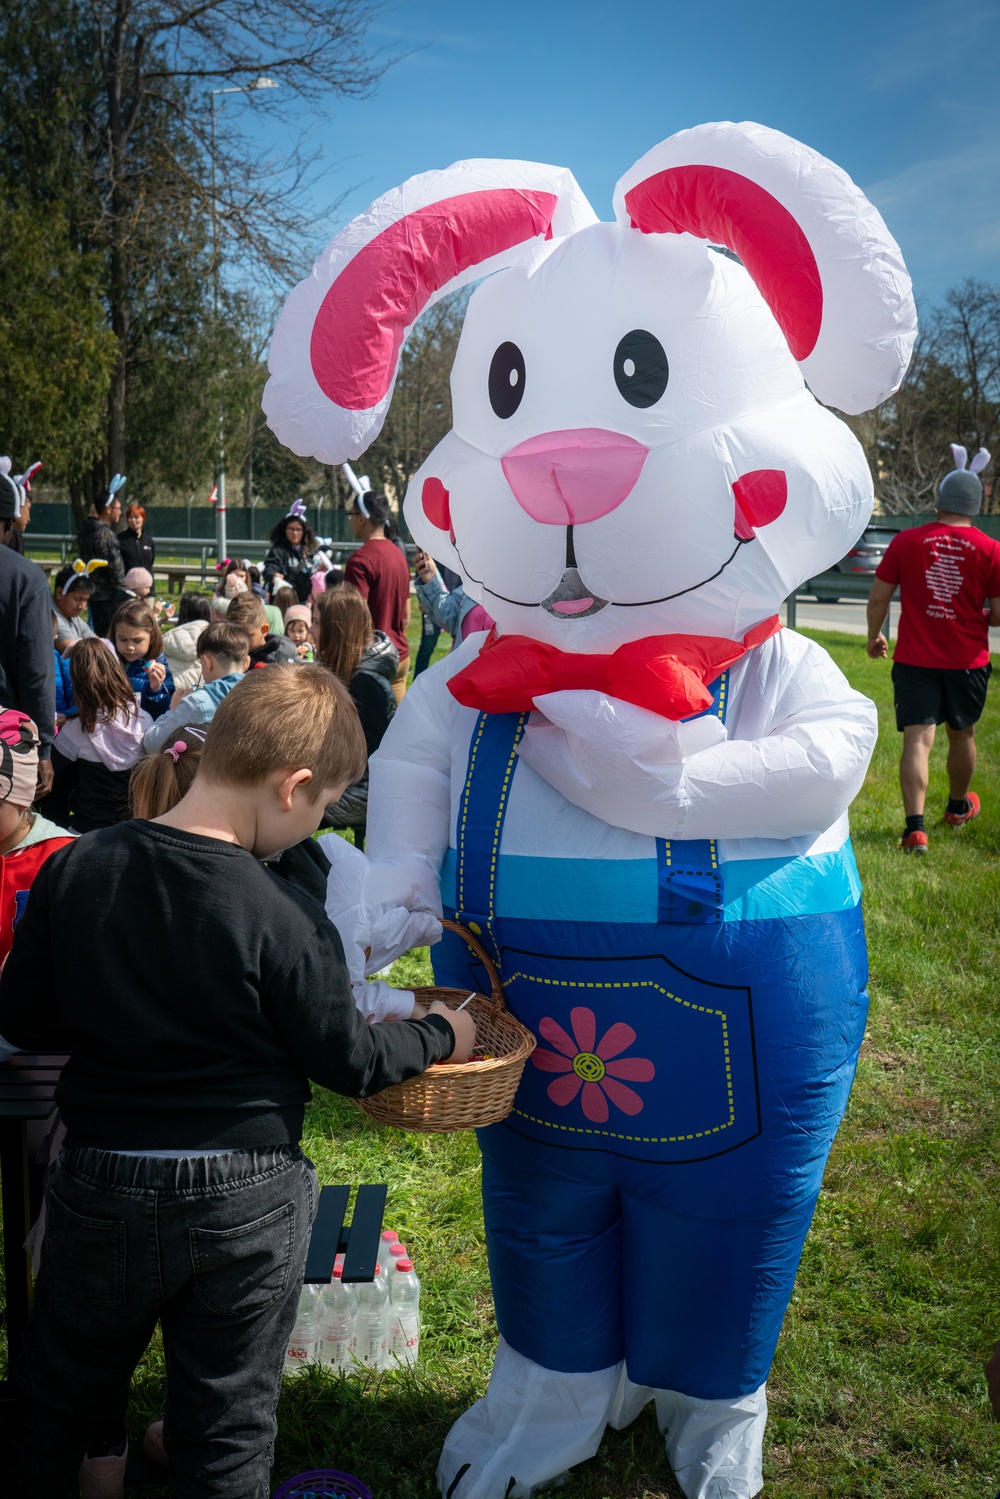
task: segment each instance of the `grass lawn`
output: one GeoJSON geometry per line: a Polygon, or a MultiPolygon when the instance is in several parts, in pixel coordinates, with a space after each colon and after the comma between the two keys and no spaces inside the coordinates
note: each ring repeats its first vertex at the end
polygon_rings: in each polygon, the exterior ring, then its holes
{"type": "MultiPolygon", "coordinates": [[[[980,1367],[1000,1329],[1000,1144],[995,1079],[1000,1071],[1000,1022],[997,999],[1000,910],[1000,689],[995,689],[980,734],[982,819],[955,834],[938,822],[946,797],[942,745],[935,754],[929,805],[930,854],[914,860],[895,849],[902,819],[896,772],[899,742],[892,719],[889,666],[867,661],[861,637],[817,634],[855,685],[878,702],[883,732],[868,779],[852,811],[853,839],[864,884],[871,968],[871,1020],[850,1108],[836,1145],[772,1373],[765,1473],[768,1499],[841,1496],[845,1499],[991,1499],[1000,1485],[1000,1427],[991,1424],[980,1367]]],[[[350,1105],[316,1088],[304,1143],[323,1180],[388,1180],[388,1221],[414,1251],[424,1286],[424,1336],[420,1366],[413,1372],[346,1380],[313,1369],[285,1385],[280,1404],[276,1478],[326,1464],[359,1474],[379,1499],[433,1499],[436,1455],[451,1420],[485,1388],[495,1338],[479,1201],[479,1162],[473,1136],[429,1137],[379,1131],[350,1105]]],[[[650,1408],[628,1432],[608,1435],[597,1458],[573,1471],[560,1499],[677,1499],[650,1408]]],[[[133,1423],[137,1431],[163,1408],[163,1361],[154,1347],[134,1380],[133,1423]]],[[[424,950],[400,960],[392,977],[400,986],[429,980],[424,950]]]]}

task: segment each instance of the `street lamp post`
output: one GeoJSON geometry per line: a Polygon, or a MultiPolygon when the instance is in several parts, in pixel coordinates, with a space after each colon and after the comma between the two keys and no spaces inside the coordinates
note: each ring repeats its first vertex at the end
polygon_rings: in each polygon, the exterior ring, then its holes
{"type": "MultiPolygon", "coordinates": [[[[215,321],[218,328],[220,308],[220,273],[216,141],[216,96],[237,93],[245,94],[254,91],[280,87],[277,80],[261,75],[248,85],[211,89],[211,165],[213,240],[213,306],[215,321]]],[[[218,561],[222,562],[227,553],[224,407],[220,396],[217,437],[216,508],[216,536],[218,561]]]]}

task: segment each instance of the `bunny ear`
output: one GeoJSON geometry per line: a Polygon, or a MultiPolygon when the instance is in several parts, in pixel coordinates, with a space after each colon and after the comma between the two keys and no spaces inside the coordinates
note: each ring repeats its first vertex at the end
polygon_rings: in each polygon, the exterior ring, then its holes
{"type": "Polygon", "coordinates": [[[12,462],[9,456],[0,456],[0,474],[7,476],[9,477],[12,465],[12,462]]]}
{"type": "Polygon", "coordinates": [[[982,446],[971,461],[969,465],[970,471],[974,474],[981,472],[989,464],[991,457],[990,452],[982,446]]]}
{"type": "Polygon", "coordinates": [[[379,433],[390,401],[401,344],[420,313],[447,293],[521,258],[530,240],[568,234],[597,220],[569,171],[535,163],[484,159],[468,161],[414,177],[378,200],[334,238],[308,277],[289,295],[278,321],[269,353],[270,378],[262,402],[271,430],[294,452],[335,464],[360,456],[379,433]]]}
{"type": "Polygon", "coordinates": [[[733,250],[741,259],[775,317],[815,396],[851,414],[871,409],[897,389],[908,364],[916,331],[916,314],[910,280],[900,252],[877,211],[839,167],[787,136],[754,123],[703,125],[668,138],[642,158],[620,181],[614,194],[617,219],[646,233],[688,233],[733,250]]]}
{"type": "Polygon", "coordinates": [[[113,497],[127,482],[126,476],[117,472],[112,478],[108,486],[109,497],[113,497]]]}
{"type": "Polygon", "coordinates": [[[966,469],[968,456],[966,446],[955,443],[949,444],[955,470],[962,470],[966,469]]]}

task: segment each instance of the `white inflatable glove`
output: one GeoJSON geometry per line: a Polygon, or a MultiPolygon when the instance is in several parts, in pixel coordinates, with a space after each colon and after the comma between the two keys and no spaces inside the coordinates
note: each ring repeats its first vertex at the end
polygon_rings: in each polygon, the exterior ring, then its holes
{"type": "Polygon", "coordinates": [[[539,696],[535,702],[544,717],[530,720],[518,750],[525,762],[572,803],[614,825],[647,835],[671,839],[740,838],[790,838],[821,833],[844,814],[863,782],[877,734],[875,705],[854,690],[825,654],[793,641],[750,663],[765,685],[758,701],[769,704],[767,714],[737,714],[743,737],[728,737],[719,721],[708,716],[679,725],[638,707],[591,692],[563,692],[539,696]]]}
{"type": "Polygon", "coordinates": [[[537,715],[531,716],[517,751],[529,766],[574,804],[616,826],[667,837],[681,837],[684,813],[677,800],[682,768],[687,760],[726,741],[726,729],[717,717],[706,716],[679,724],[645,709],[593,691],[568,690],[536,697],[537,715]]]}
{"type": "MultiPolygon", "coordinates": [[[[337,834],[329,834],[318,840],[331,865],[327,886],[326,913],[341,937],[356,1005],[370,1022],[411,1018],[414,1002],[412,991],[395,989],[382,980],[368,981],[366,975],[379,972],[413,947],[428,945],[440,940],[441,924],[433,913],[407,910],[404,906],[394,905],[374,911],[371,904],[372,867],[365,855],[337,834]]],[[[377,882],[381,894],[386,889],[382,879],[377,882]]]]}

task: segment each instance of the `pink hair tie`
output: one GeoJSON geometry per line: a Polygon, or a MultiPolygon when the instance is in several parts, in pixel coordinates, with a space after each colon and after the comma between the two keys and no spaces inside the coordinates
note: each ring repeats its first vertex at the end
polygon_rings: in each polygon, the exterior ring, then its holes
{"type": "Polygon", "coordinates": [[[173,745],[165,747],[163,753],[170,755],[176,767],[180,756],[188,747],[184,741],[177,740],[173,745]]]}

